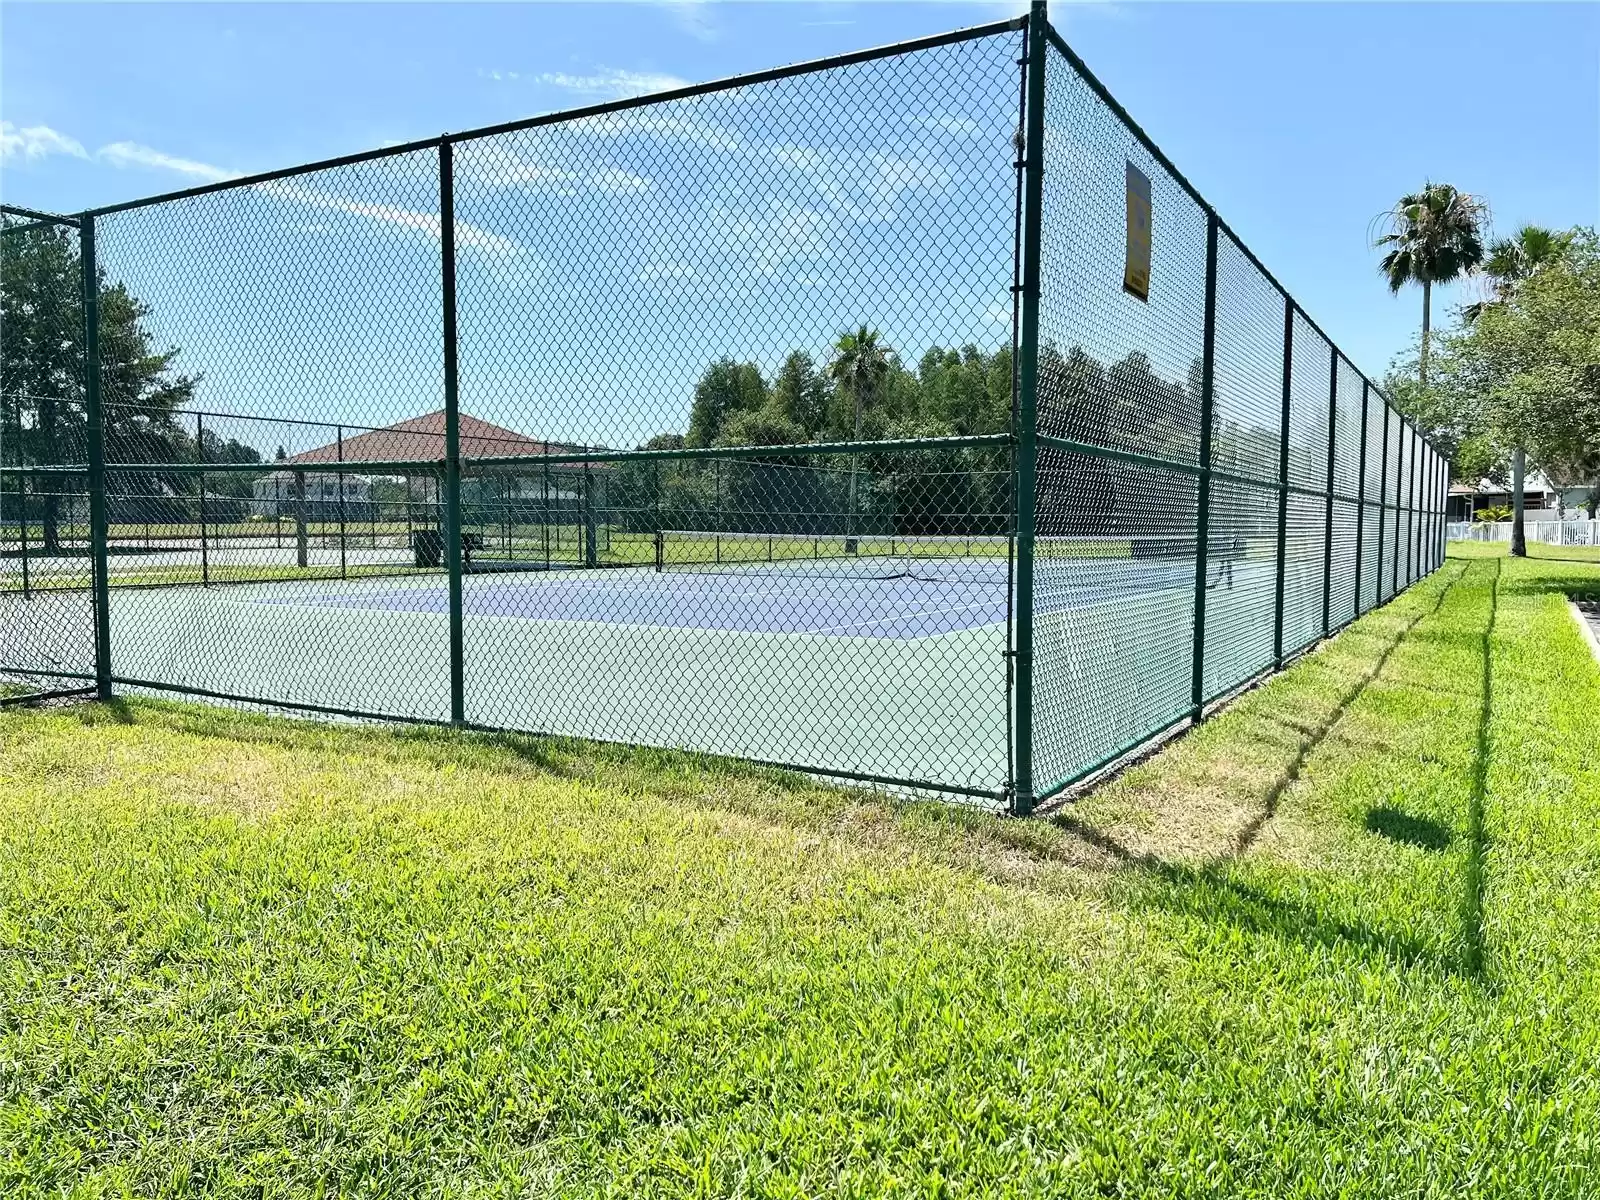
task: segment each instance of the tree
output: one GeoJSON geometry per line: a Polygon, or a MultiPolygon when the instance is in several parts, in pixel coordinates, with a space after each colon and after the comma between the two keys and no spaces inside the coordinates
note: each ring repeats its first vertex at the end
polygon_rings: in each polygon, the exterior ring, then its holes
{"type": "MultiPolygon", "coordinates": [[[[1600,467],[1600,240],[1591,229],[1577,229],[1566,235],[1561,256],[1519,281],[1502,300],[1486,306],[1472,322],[1447,339],[1442,348],[1438,385],[1460,407],[1478,406],[1477,422],[1504,460],[1522,450],[1532,465],[1566,476],[1600,467]]],[[[1520,522],[1514,518],[1513,553],[1526,553],[1518,537],[1520,522]]],[[[1595,486],[1600,486],[1600,475],[1588,475],[1595,486]]]]}
{"type": "Polygon", "coordinates": [[[774,382],[770,404],[777,413],[804,430],[807,438],[822,433],[827,417],[829,396],[827,381],[817,371],[812,357],[802,351],[794,351],[787,356],[774,382]]]}
{"type": "MultiPolygon", "coordinates": [[[[851,398],[854,418],[852,440],[860,441],[863,409],[875,396],[894,367],[895,350],[882,343],[877,332],[862,324],[856,331],[843,333],[835,344],[836,355],[829,369],[840,390],[851,398]]],[[[847,515],[847,535],[853,535],[858,498],[858,456],[852,456],[847,515]]],[[[854,550],[853,537],[847,536],[847,548],[854,550]]]]}
{"type": "Polygon", "coordinates": [[[856,331],[843,333],[835,343],[835,356],[829,367],[829,374],[843,395],[850,400],[853,413],[853,440],[860,440],[863,411],[871,405],[895,364],[895,350],[882,342],[877,332],[862,324],[856,331]]]}
{"type": "Polygon", "coordinates": [[[1489,304],[1507,300],[1518,284],[1546,266],[1561,259],[1571,241],[1571,234],[1557,232],[1531,224],[1522,226],[1514,237],[1498,239],[1490,245],[1487,258],[1481,266],[1481,272],[1490,282],[1492,298],[1466,306],[1463,310],[1463,318],[1469,323],[1474,322],[1489,304]]]}
{"type": "Polygon", "coordinates": [[[1485,202],[1448,184],[1427,182],[1420,192],[1405,195],[1383,218],[1388,229],[1374,244],[1391,247],[1379,264],[1393,294],[1408,284],[1419,284],[1424,294],[1419,372],[1422,383],[1427,384],[1431,335],[1431,290],[1435,284],[1451,282],[1477,267],[1483,260],[1482,228],[1488,216],[1485,202]]]}
{"type": "MultiPolygon", "coordinates": [[[[18,462],[49,465],[86,463],[89,433],[83,381],[85,356],[81,263],[75,233],[66,227],[37,224],[0,230],[0,421],[10,426],[18,462]]],[[[152,311],[121,284],[112,284],[102,268],[97,278],[104,447],[108,462],[194,461],[195,445],[173,414],[192,399],[198,378],[175,373],[178,348],[156,349],[143,323],[152,311]]],[[[39,508],[46,551],[59,549],[59,514],[64,475],[55,472],[40,478],[39,508]]],[[[152,496],[194,492],[196,479],[139,472],[121,479],[120,494],[141,490],[152,496]]]]}
{"type": "Polygon", "coordinates": [[[717,442],[727,421],[737,413],[758,410],[767,400],[767,387],[758,367],[750,362],[739,363],[726,356],[709,365],[695,388],[685,445],[692,447],[709,447],[717,442]]]}

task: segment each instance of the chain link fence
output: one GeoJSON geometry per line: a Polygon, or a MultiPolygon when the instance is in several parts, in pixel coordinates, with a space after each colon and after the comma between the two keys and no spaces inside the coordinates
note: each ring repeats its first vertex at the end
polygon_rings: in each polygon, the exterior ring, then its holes
{"type": "Polygon", "coordinates": [[[1049,28],[1040,7],[1029,18],[45,221],[8,217],[4,397],[0,678],[14,691],[143,690],[352,717],[403,719],[689,749],[1028,810],[1323,638],[1433,568],[1442,556],[1444,464],[1302,312],[1049,28]],[[1128,285],[1134,180],[1143,179],[1150,233],[1145,293],[1128,285]]]}

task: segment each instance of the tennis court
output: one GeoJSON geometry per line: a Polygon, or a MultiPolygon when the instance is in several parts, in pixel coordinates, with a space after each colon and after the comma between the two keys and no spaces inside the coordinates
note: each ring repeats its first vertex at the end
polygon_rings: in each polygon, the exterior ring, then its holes
{"type": "MultiPolygon", "coordinates": [[[[687,561],[602,570],[491,571],[462,580],[466,719],[474,724],[706,751],[843,772],[872,761],[883,775],[988,793],[1004,788],[1008,767],[1008,611],[1014,600],[1004,539],[898,541],[892,548],[865,538],[850,556],[836,538],[824,543],[830,557],[800,557],[799,539],[778,539],[774,555],[748,535],[710,544],[698,538],[679,547],[687,561]]],[[[290,705],[337,705],[352,711],[442,721],[450,719],[448,585],[444,575],[404,578],[265,582],[217,587],[113,588],[110,599],[113,674],[120,680],[290,705]]],[[[1040,621],[1076,619],[1108,632],[1094,643],[1080,641],[1086,678],[1114,659],[1161,685],[1167,644],[1189,635],[1194,575],[1192,559],[1134,557],[1127,548],[1061,539],[1040,548],[1040,621]],[[1136,595],[1145,613],[1165,614],[1131,637],[1116,616],[1136,595]]],[[[6,605],[29,604],[28,619],[6,622],[15,636],[33,630],[32,644],[7,646],[7,661],[68,668],[76,649],[54,643],[48,632],[88,627],[91,597],[77,592],[5,598],[6,605]]],[[[1243,596],[1271,581],[1272,563],[1242,560],[1232,579],[1214,578],[1214,596],[1243,596]]],[[[1078,717],[1087,732],[1102,722],[1091,691],[1083,689],[1078,717]]]]}

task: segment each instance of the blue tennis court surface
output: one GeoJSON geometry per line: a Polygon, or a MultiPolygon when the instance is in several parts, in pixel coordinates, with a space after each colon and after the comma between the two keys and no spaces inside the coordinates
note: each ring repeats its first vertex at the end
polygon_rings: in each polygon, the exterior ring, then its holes
{"type": "MultiPolygon", "coordinates": [[[[566,572],[468,578],[463,587],[463,614],[470,617],[505,617],[564,622],[595,622],[705,630],[896,638],[919,638],[1005,622],[1008,597],[1005,587],[989,587],[976,594],[969,585],[917,580],[809,579],[751,574],[678,575],[631,568],[579,574],[566,572]]],[[[335,590],[289,598],[263,596],[265,602],[389,611],[447,613],[449,596],[444,586],[433,583],[359,591],[335,590]]]]}
{"type": "MultiPolygon", "coordinates": [[[[590,622],[700,630],[915,639],[1005,623],[1011,592],[1004,578],[974,586],[972,579],[864,578],[832,573],[731,571],[702,574],[657,573],[647,567],[584,572],[536,572],[470,577],[463,586],[463,615],[563,622],[590,622]]],[[[1078,561],[1040,571],[1042,609],[1094,603],[1126,591],[1130,572],[1153,587],[1192,585],[1193,566],[1178,564],[1131,564],[1126,560],[1078,561]]],[[[269,591],[258,597],[264,603],[363,610],[447,614],[449,593],[442,582],[432,579],[381,586],[372,583],[358,590],[340,586],[286,595],[269,591]]]]}

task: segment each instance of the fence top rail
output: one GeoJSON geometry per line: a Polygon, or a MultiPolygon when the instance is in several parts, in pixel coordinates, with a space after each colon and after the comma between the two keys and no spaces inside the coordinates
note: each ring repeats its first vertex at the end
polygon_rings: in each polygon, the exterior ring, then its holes
{"type": "Polygon", "coordinates": [[[20,228],[32,228],[41,225],[63,225],[75,228],[79,227],[79,220],[74,217],[0,203],[0,214],[18,217],[34,222],[34,225],[20,228]]]}
{"type": "Polygon", "coordinates": [[[1021,30],[1028,20],[1021,16],[842,54],[732,76],[640,96],[583,106],[317,161],[168,192],[84,211],[83,217],[89,219],[227,190],[254,186],[304,174],[461,143],[495,135],[563,123],[736,89],[1021,30]]]}
{"type": "MultiPolygon", "coordinates": [[[[462,456],[463,467],[522,467],[540,469],[551,466],[578,466],[649,461],[671,461],[701,459],[766,459],[805,456],[827,456],[1009,447],[1014,443],[1011,433],[873,441],[672,448],[649,450],[571,450],[558,453],[503,456],[462,456]]],[[[433,459],[317,461],[313,462],[265,461],[256,463],[180,461],[176,462],[107,462],[107,473],[204,474],[254,473],[379,475],[421,471],[443,471],[445,458],[433,459]]],[[[82,465],[0,466],[0,474],[32,475],[49,472],[86,470],[82,465]]]]}

